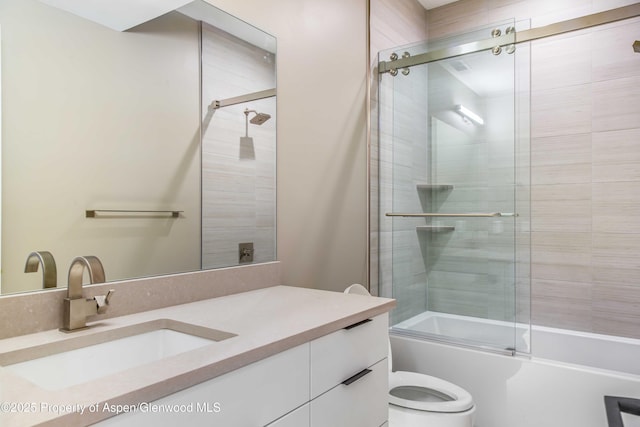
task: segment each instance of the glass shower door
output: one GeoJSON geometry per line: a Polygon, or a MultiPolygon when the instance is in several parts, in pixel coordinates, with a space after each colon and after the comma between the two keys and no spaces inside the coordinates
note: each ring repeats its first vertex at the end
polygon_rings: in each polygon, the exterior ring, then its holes
{"type": "Polygon", "coordinates": [[[449,57],[441,54],[453,46],[471,46],[475,40],[490,39],[495,28],[504,34],[514,23],[495,26],[446,40],[397,48],[380,54],[380,61],[388,61],[394,53],[400,57],[444,57],[382,74],[380,79],[381,211],[381,228],[389,231],[386,241],[381,235],[381,244],[390,246],[390,267],[383,269],[381,295],[397,298],[398,305],[392,314],[393,331],[504,351],[526,350],[526,344],[521,341],[525,331],[518,327],[518,277],[523,269],[516,249],[520,245],[521,223],[528,218],[527,207],[520,202],[522,141],[517,137],[519,122],[517,103],[516,58],[515,45],[503,44],[498,48],[449,57]]]}

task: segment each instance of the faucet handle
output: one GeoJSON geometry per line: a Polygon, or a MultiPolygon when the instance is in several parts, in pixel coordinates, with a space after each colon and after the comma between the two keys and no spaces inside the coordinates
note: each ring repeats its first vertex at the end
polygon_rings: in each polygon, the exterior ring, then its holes
{"type": "Polygon", "coordinates": [[[112,289],[110,290],[109,290],[106,296],[104,295],[99,295],[94,297],[95,300],[97,304],[97,312],[98,314],[102,314],[106,312],[110,301],[111,297],[115,291],[112,289]]]}

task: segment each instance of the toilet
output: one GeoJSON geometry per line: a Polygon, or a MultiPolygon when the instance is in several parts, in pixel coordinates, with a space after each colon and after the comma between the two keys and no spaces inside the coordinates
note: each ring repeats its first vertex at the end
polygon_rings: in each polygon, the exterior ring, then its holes
{"type": "Polygon", "coordinates": [[[475,408],[472,397],[469,392],[450,382],[431,376],[414,372],[398,371],[392,372],[392,356],[390,346],[388,359],[389,371],[389,427],[473,427],[475,408]]]}
{"type": "MultiPolygon", "coordinates": [[[[392,351],[389,343],[388,361],[389,371],[389,392],[388,396],[389,408],[389,427],[473,427],[475,408],[472,397],[469,392],[454,384],[432,376],[413,372],[399,371],[392,372],[392,351]]],[[[345,293],[371,296],[362,285],[354,284],[345,289],[345,293]]]]}

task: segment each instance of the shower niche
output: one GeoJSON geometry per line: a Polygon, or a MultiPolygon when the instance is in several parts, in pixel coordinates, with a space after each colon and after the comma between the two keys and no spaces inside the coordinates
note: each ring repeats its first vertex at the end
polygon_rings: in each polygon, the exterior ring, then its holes
{"type": "MultiPolygon", "coordinates": [[[[417,184],[416,187],[420,201],[423,213],[427,215],[437,210],[439,205],[447,198],[454,187],[453,185],[445,184],[417,184]]],[[[439,233],[451,232],[455,230],[455,225],[446,225],[437,219],[439,217],[425,216],[426,225],[416,226],[416,231],[439,233]]]]}
{"type": "Polygon", "coordinates": [[[529,299],[529,231],[528,55],[526,46],[513,47],[515,23],[507,22],[454,37],[394,48],[380,53],[378,65],[379,189],[380,254],[379,295],[397,299],[398,305],[391,315],[392,332],[509,353],[528,351],[529,299]]]}

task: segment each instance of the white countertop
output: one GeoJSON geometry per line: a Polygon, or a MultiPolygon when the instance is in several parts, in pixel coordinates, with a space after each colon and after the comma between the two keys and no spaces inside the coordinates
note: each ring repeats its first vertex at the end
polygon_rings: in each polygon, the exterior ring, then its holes
{"type": "Polygon", "coordinates": [[[278,286],[114,318],[89,324],[91,328],[69,334],[54,330],[0,340],[0,353],[26,348],[46,343],[63,341],[84,335],[158,319],[170,319],[233,333],[237,336],[194,350],[61,390],[45,390],[0,367],[0,425],[4,427],[37,425],[62,426],[86,425],[104,418],[103,413],[73,412],[83,407],[98,404],[131,404],[151,401],[312,340],[364,319],[387,312],[395,306],[395,300],[292,287],[278,286]]]}

